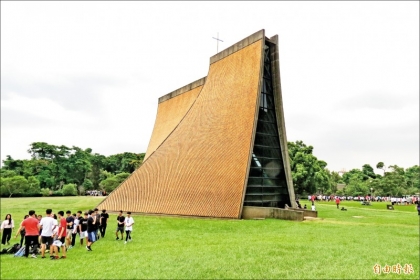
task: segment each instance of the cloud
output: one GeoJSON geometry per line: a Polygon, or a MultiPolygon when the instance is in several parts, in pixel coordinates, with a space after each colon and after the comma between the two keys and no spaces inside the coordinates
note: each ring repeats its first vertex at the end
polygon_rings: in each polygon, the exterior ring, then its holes
{"type": "Polygon", "coordinates": [[[5,75],[2,79],[2,93],[1,98],[3,102],[10,100],[14,96],[20,96],[24,98],[51,100],[55,103],[68,110],[84,112],[86,114],[94,114],[103,113],[101,97],[101,91],[107,88],[116,88],[124,82],[118,79],[101,76],[88,76],[78,77],[66,76],[66,78],[51,76],[51,77],[38,80],[29,79],[23,80],[16,77],[28,77],[26,76],[13,76],[5,75]]]}
{"type": "Polygon", "coordinates": [[[348,96],[337,102],[337,109],[350,110],[373,109],[384,110],[388,110],[392,111],[404,109],[413,105],[414,104],[419,104],[419,95],[417,94],[398,93],[380,92],[366,92],[366,93],[348,96]]]}
{"type": "Polygon", "coordinates": [[[22,126],[24,127],[34,125],[41,127],[47,127],[52,125],[69,126],[77,125],[82,123],[85,126],[93,125],[95,123],[93,119],[85,113],[72,110],[64,107],[59,103],[54,100],[49,99],[45,97],[31,97],[31,98],[15,94],[9,93],[9,97],[1,102],[2,116],[2,129],[4,128],[22,126]]]}

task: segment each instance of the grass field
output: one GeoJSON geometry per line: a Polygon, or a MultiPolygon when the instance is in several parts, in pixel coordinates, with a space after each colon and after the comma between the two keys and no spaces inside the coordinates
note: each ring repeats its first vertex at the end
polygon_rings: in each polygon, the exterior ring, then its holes
{"type": "MultiPolygon", "coordinates": [[[[375,203],[371,206],[361,206],[359,202],[344,202],[340,206],[346,207],[349,211],[339,211],[333,202],[316,203],[320,220],[297,222],[271,219],[261,220],[228,220],[134,215],[135,222],[132,236],[133,242],[126,244],[122,241],[115,241],[116,215],[111,214],[106,237],[92,245],[93,252],[89,252],[79,244],[67,253],[68,259],[53,261],[47,259],[15,258],[11,255],[1,255],[1,279],[419,279],[419,217],[413,205],[409,206],[396,206],[394,211],[386,210],[386,203],[375,203]],[[400,274],[394,272],[375,274],[373,269],[376,264],[383,268],[387,265],[391,267],[400,264],[402,268],[400,274]],[[406,268],[412,266],[413,272],[402,269],[407,264],[406,268]]],[[[55,213],[61,210],[86,210],[94,207],[102,199],[97,197],[57,197],[55,198],[13,198],[1,199],[1,219],[10,212],[18,225],[28,210],[33,209],[44,215],[46,208],[52,208],[55,213]]],[[[311,205],[303,200],[303,204],[311,205]]]]}

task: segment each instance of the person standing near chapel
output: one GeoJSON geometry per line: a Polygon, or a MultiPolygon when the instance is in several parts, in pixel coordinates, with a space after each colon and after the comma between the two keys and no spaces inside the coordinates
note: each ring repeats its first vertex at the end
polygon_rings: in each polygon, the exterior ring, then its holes
{"type": "MultiPolygon", "coordinates": [[[[75,246],[76,236],[78,232],[79,228],[80,214],[81,216],[82,211],[79,210],[76,215],[74,212],[73,215],[74,221],[73,225],[72,234],[71,247],[68,248],[73,248],[75,246]]],[[[79,235],[80,237],[80,232],[79,235]]]]}
{"type": "Polygon", "coordinates": [[[58,253],[59,251],[59,247],[61,247],[61,252],[62,254],[61,259],[65,259],[66,257],[66,242],[67,230],[68,224],[65,217],[64,216],[64,211],[59,211],[58,214],[59,225],[58,229],[57,238],[53,243],[53,255],[51,255],[51,259],[56,260],[54,259],[59,259],[58,253]]]}
{"type": "Polygon", "coordinates": [[[42,258],[46,258],[45,257],[46,244],[48,243],[51,252],[53,230],[55,223],[54,219],[51,217],[52,211],[52,209],[47,209],[46,212],[46,217],[43,217],[39,223],[37,228],[41,229],[42,227],[41,236],[41,254],[42,258]]]}
{"type": "MultiPolygon", "coordinates": [[[[26,231],[25,232],[25,257],[27,257],[28,259],[29,253],[29,248],[32,243],[34,247],[34,252],[38,251],[37,250],[38,244],[38,238],[39,234],[38,225],[39,223],[34,210],[30,210],[28,218],[24,219],[21,224],[15,236],[16,239],[17,237],[21,231],[22,230],[26,231]]],[[[37,258],[35,254],[36,253],[32,253],[32,258],[37,258]]]]}
{"type": "Polygon", "coordinates": [[[11,214],[7,214],[4,221],[2,222],[1,227],[2,235],[2,239],[1,244],[6,245],[10,245],[10,242],[9,242],[11,238],[13,229],[14,229],[14,221],[12,218],[11,214]]]}
{"type": "Polygon", "coordinates": [[[72,234],[74,222],[74,217],[70,214],[72,214],[70,210],[68,210],[66,211],[66,215],[67,217],[65,219],[66,223],[66,227],[65,244],[67,249],[71,249],[72,247],[71,242],[72,244],[72,234]]]}
{"type": "Polygon", "coordinates": [[[337,207],[338,210],[339,208],[340,200],[341,199],[337,196],[335,200],[337,207]]]}
{"type": "Polygon", "coordinates": [[[109,215],[110,214],[106,213],[106,209],[103,209],[101,214],[100,215],[101,219],[100,220],[100,233],[102,238],[106,237],[105,236],[106,229],[107,225],[107,221],[109,217],[109,215]]]}
{"type": "Polygon", "coordinates": [[[97,208],[94,209],[95,212],[94,212],[96,216],[96,240],[100,240],[99,239],[101,235],[100,233],[101,225],[101,214],[99,213],[99,209],[97,208]]]}
{"type": "Polygon", "coordinates": [[[122,209],[121,211],[120,209],[119,214],[117,217],[117,223],[116,236],[116,240],[119,240],[118,232],[122,233],[121,234],[121,240],[124,240],[124,225],[125,217],[122,215],[123,213],[122,209]]]}
{"type": "Polygon", "coordinates": [[[96,240],[97,233],[96,232],[97,229],[96,224],[96,215],[95,215],[93,210],[89,210],[89,212],[88,212],[90,216],[88,218],[87,228],[88,236],[88,240],[86,248],[88,251],[92,251],[91,246],[96,240]]]}
{"type": "Polygon", "coordinates": [[[79,229],[80,235],[79,233],[80,239],[80,244],[83,245],[83,239],[86,239],[86,245],[88,242],[87,226],[88,222],[88,214],[89,213],[85,212],[83,218],[82,216],[79,220],[79,229]]]}
{"type": "Polygon", "coordinates": [[[132,241],[131,237],[131,233],[133,228],[134,220],[131,216],[131,212],[127,212],[127,217],[126,217],[124,222],[125,226],[126,234],[126,239],[125,243],[126,245],[127,241],[132,241]]]}

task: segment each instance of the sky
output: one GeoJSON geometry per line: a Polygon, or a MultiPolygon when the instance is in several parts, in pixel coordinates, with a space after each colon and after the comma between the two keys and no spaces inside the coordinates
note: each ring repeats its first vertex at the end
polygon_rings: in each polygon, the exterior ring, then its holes
{"type": "Polygon", "coordinates": [[[74,1],[49,1],[41,2],[1,1],[1,161],[9,154],[15,159],[30,159],[28,150],[32,142],[44,142],[55,145],[77,146],[106,156],[124,152],[145,153],[150,139],[157,112],[158,98],[208,74],[210,57],[263,28],[267,37],[279,35],[280,71],[287,140],[294,142],[299,140],[314,147],[313,155],[328,163],[327,168],[332,171],[350,170],[368,164],[375,168],[378,162],[407,168],[419,164],[419,1],[386,1],[264,2],[258,1],[230,2],[218,1],[214,2],[74,1]],[[222,41],[217,47],[217,34],[222,41]]]}

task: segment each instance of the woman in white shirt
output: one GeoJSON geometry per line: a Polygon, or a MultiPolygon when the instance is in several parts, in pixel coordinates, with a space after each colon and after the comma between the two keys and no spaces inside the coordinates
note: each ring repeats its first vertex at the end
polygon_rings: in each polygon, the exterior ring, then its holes
{"type": "Polygon", "coordinates": [[[2,240],[1,244],[6,245],[10,245],[9,241],[10,241],[13,229],[14,229],[14,222],[12,218],[11,214],[7,214],[4,221],[2,222],[1,226],[2,236],[2,240]]]}

